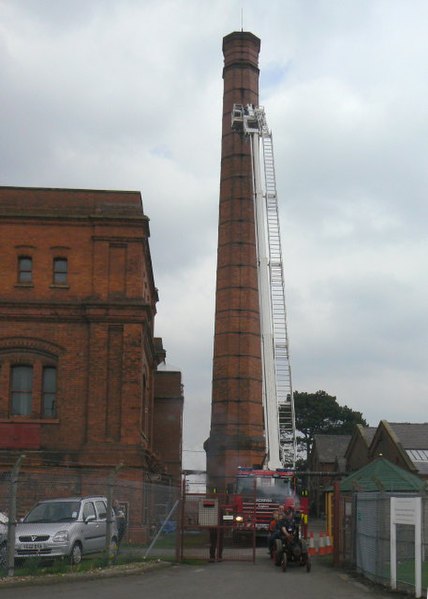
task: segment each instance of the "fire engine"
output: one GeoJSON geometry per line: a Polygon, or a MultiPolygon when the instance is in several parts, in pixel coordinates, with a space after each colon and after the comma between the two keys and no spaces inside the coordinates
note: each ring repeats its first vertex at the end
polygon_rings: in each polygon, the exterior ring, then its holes
{"type": "Polygon", "coordinates": [[[299,508],[299,502],[296,491],[296,476],[294,471],[280,468],[275,470],[265,469],[257,469],[242,467],[237,471],[236,492],[232,498],[232,502],[235,519],[235,525],[236,537],[251,532],[255,529],[257,535],[266,535],[274,512],[281,506],[291,501],[295,507],[299,508]]]}
{"type": "Polygon", "coordinates": [[[249,140],[251,150],[253,189],[256,231],[263,373],[263,399],[266,445],[266,459],[262,469],[241,467],[236,474],[236,491],[232,499],[235,531],[241,533],[256,529],[257,533],[266,533],[274,511],[288,500],[292,500],[295,507],[303,511],[303,518],[307,520],[307,499],[300,500],[295,468],[297,451],[296,442],[295,418],[288,341],[284,278],[272,135],[268,128],[264,108],[251,105],[234,104],[231,117],[231,127],[249,140]]]}

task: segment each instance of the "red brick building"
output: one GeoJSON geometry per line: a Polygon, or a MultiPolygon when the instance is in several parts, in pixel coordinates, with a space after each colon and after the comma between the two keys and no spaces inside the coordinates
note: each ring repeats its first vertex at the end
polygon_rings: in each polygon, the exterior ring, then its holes
{"type": "Polygon", "coordinates": [[[182,466],[182,429],[183,407],[183,392],[181,378],[181,372],[164,362],[160,364],[155,374],[155,404],[153,433],[154,446],[159,453],[159,457],[167,473],[177,482],[181,480],[182,466]]]}
{"type": "Polygon", "coordinates": [[[161,341],[154,338],[154,322],[158,297],[153,275],[149,246],[149,222],[143,211],[141,196],[139,192],[124,192],[0,187],[0,472],[9,469],[19,453],[26,451],[25,468],[97,468],[107,471],[120,463],[125,464],[121,474],[142,480],[154,474],[178,478],[181,467],[181,416],[183,404],[180,372],[170,381],[169,404],[163,397],[158,406],[155,397],[156,369],[166,356],[161,341]],[[155,441],[154,422],[162,419],[171,426],[170,431],[155,441]],[[175,464],[171,471],[159,457],[166,444],[175,464]],[[170,407],[175,416],[168,420],[170,407]]]}

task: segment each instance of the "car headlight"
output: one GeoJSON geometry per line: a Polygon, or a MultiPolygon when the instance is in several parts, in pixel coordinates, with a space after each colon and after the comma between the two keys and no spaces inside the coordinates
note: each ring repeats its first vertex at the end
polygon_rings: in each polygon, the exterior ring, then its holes
{"type": "Polygon", "coordinates": [[[243,521],[243,517],[241,516],[236,516],[235,521],[239,523],[242,523],[243,521]]]}
{"type": "Polygon", "coordinates": [[[53,536],[52,541],[56,543],[65,543],[69,541],[69,536],[68,531],[64,530],[65,531],[59,531],[53,536]]]}

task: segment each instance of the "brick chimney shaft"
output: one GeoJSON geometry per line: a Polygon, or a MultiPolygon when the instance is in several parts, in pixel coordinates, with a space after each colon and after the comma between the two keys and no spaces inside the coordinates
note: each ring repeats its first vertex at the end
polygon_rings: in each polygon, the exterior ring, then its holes
{"type": "Polygon", "coordinates": [[[249,32],[234,32],[223,39],[224,68],[223,73],[224,84],[220,191],[214,348],[211,425],[210,436],[206,443],[208,485],[212,488],[223,489],[234,480],[237,466],[262,465],[265,455],[264,421],[262,398],[262,370],[255,225],[250,147],[249,140],[230,128],[233,103],[258,105],[258,89],[259,77],[258,58],[261,40],[249,32]]]}

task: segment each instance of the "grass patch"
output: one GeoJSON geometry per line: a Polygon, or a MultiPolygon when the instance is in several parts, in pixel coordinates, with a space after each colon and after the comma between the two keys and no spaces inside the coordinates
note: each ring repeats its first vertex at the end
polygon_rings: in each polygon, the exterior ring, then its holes
{"type": "MultiPolygon", "coordinates": [[[[209,533],[205,530],[189,530],[184,532],[182,541],[184,546],[192,548],[195,547],[203,547],[207,545],[209,546],[209,533]]],[[[175,550],[177,543],[177,535],[173,533],[158,538],[152,549],[155,553],[164,550],[175,550]]],[[[149,544],[138,547],[144,552],[151,545],[149,544]]],[[[127,550],[131,550],[137,547],[133,545],[127,547],[127,550]]]]}
{"type": "Polygon", "coordinates": [[[141,549],[129,552],[119,553],[115,560],[109,560],[102,554],[84,558],[79,565],[71,565],[68,558],[61,558],[51,561],[41,558],[29,558],[15,565],[15,576],[41,576],[53,574],[60,574],[86,572],[102,569],[116,565],[125,565],[133,563],[141,563],[151,561],[144,559],[144,555],[141,549]]]}
{"type": "Polygon", "coordinates": [[[52,574],[63,574],[73,572],[85,572],[106,567],[108,563],[106,558],[101,556],[96,558],[84,559],[79,565],[73,565],[66,559],[57,559],[53,561],[47,561],[40,558],[30,558],[15,566],[15,576],[42,576],[52,574]]]}
{"type": "MultiPolygon", "coordinates": [[[[21,577],[30,576],[39,577],[50,575],[57,575],[73,573],[80,573],[95,571],[105,569],[111,566],[128,566],[132,564],[147,564],[158,561],[158,557],[149,556],[145,558],[146,551],[149,545],[132,545],[122,544],[118,554],[114,560],[108,560],[106,556],[102,553],[85,556],[79,565],[72,565],[69,558],[58,558],[54,560],[41,557],[35,557],[17,561],[15,565],[14,577],[21,577]]],[[[176,537],[175,533],[161,537],[152,549],[159,554],[159,549],[161,548],[170,550],[164,555],[162,555],[162,561],[174,563],[176,559],[175,549],[176,537]]],[[[7,568],[0,568],[0,578],[7,576],[7,568]]]]}
{"type": "Polygon", "coordinates": [[[180,561],[180,566],[181,564],[195,566],[207,565],[207,560],[199,559],[194,559],[188,558],[190,559],[182,559],[184,560],[180,561]]]}
{"type": "MultiPolygon", "coordinates": [[[[413,586],[415,585],[415,560],[405,560],[397,563],[397,580],[413,586]]],[[[428,562],[422,562],[422,588],[428,588],[428,562]]]]}
{"type": "MultiPolygon", "coordinates": [[[[169,535],[160,536],[157,540],[154,546],[155,547],[159,549],[166,548],[166,549],[175,548],[176,544],[176,535],[174,534],[167,534],[169,535]]],[[[150,543],[146,545],[143,547],[146,548],[150,545],[150,543]]]]}

